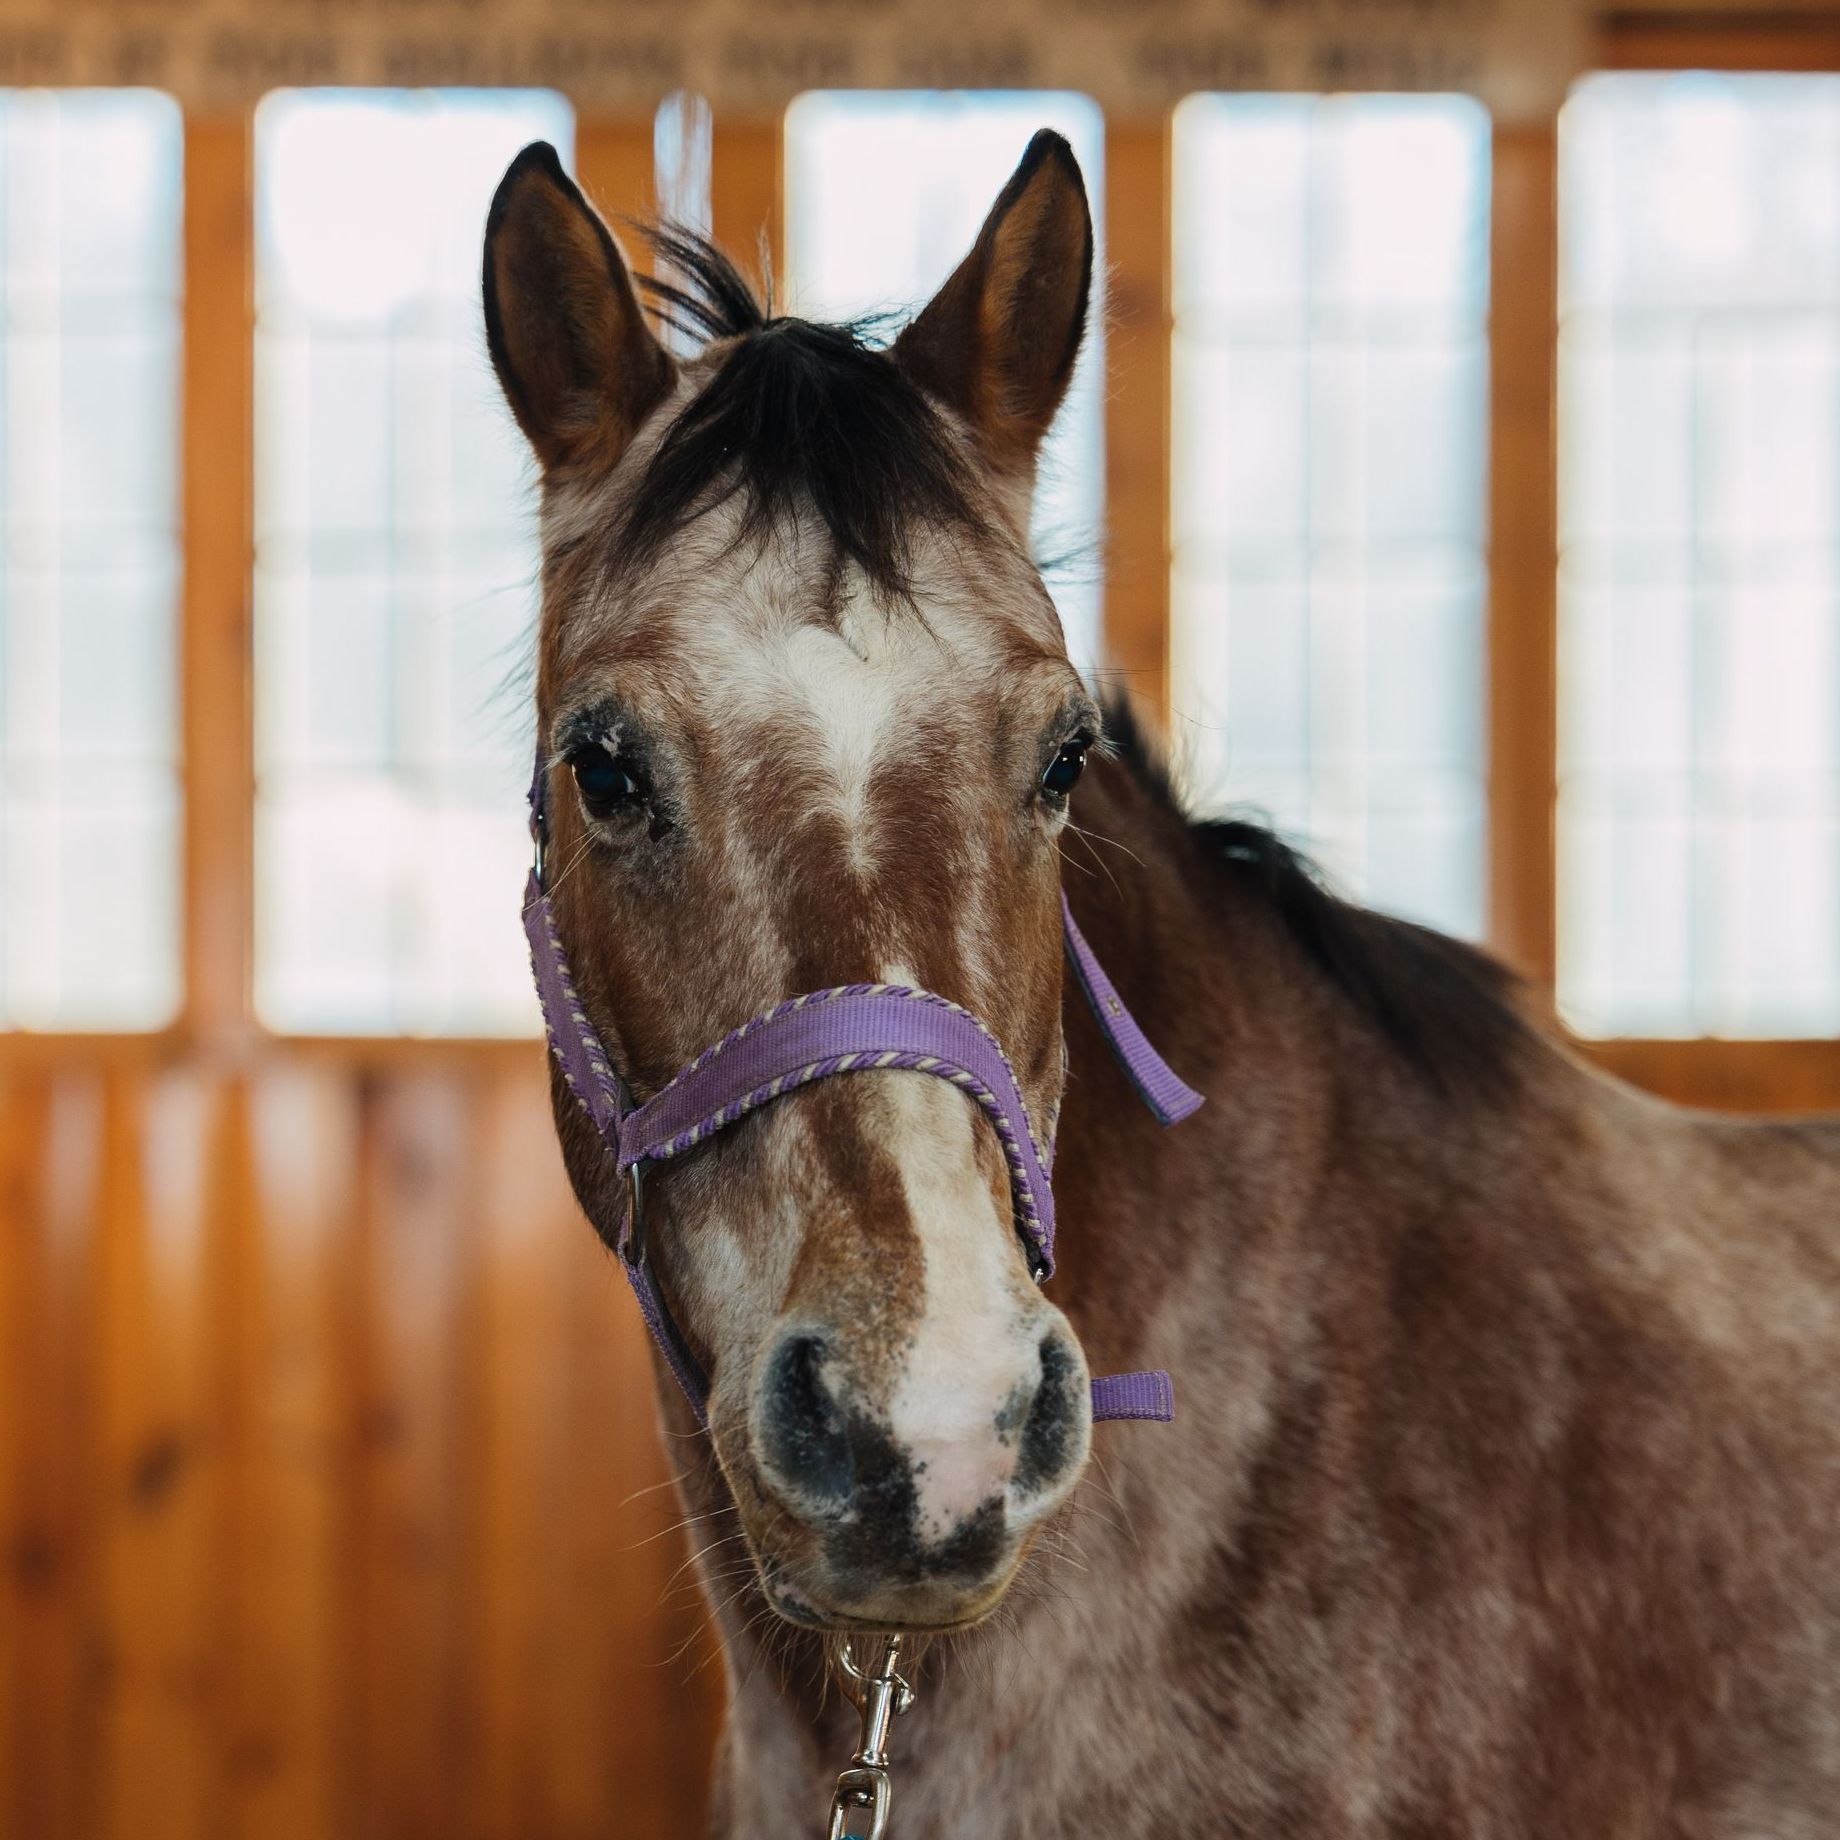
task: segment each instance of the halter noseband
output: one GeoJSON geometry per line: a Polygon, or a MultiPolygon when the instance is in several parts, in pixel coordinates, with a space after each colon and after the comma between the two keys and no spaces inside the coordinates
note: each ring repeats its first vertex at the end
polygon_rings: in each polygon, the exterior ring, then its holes
{"type": "MultiPolygon", "coordinates": [[[[628,1182],[616,1250],[648,1327],[700,1423],[707,1423],[708,1380],[672,1318],[653,1277],[643,1235],[642,1167],[684,1154],[748,1114],[817,1080],[854,1072],[900,1070],[928,1074],[956,1085],[982,1110],[996,1132],[1009,1170],[1017,1229],[1038,1283],[1054,1270],[1053,1120],[1045,1140],[1038,1138],[1009,1059],[986,1024],[962,1007],[926,990],[882,984],[845,985],[798,995],[744,1024],[696,1057],[645,1103],[634,1106],[576,992],[544,882],[546,766],[540,749],[529,798],[536,857],[525,892],[524,924],[549,1042],[568,1086],[586,1110],[628,1182]]],[[[1063,938],[1071,966],[1107,1041],[1145,1105],[1164,1127],[1187,1117],[1203,1102],[1150,1046],[1079,931],[1063,894],[1063,938]]],[[[1092,1383],[1093,1418],[1169,1421],[1173,1416],[1173,1388],[1168,1374],[1159,1370],[1095,1378],[1092,1383]]]]}

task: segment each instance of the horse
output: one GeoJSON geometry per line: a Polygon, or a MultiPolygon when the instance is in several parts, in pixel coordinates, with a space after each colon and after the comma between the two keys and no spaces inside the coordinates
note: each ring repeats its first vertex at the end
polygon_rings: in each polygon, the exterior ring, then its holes
{"type": "MultiPolygon", "coordinates": [[[[1029,1115],[1058,1146],[1059,1275],[1038,1285],[995,1130],[951,1083],[878,1067],[805,1086],[647,1173],[644,1256],[707,1400],[686,1399],[661,1355],[657,1399],[727,1673],[710,1831],[743,1840],[813,1832],[860,1727],[836,1671],[865,1641],[900,1635],[904,1716],[890,1741],[899,1836],[1289,1836],[1291,1840],[1815,1840],[1840,1826],[1840,1124],[1726,1119],[1674,1109],[1594,1071],[1516,978],[1477,949],[1346,901],[1266,827],[1189,815],[1127,701],[1099,704],[1073,668],[1026,538],[1036,456],[1069,382],[1089,309],[1093,239],[1081,173],[1064,140],[1035,138],[961,265],[896,338],[774,315],[716,248],[666,227],[651,232],[672,281],[643,280],[547,147],[526,149],[504,175],[487,223],[483,286],[490,357],[538,463],[542,570],[536,689],[549,901],[581,1016],[636,1102],[748,1018],[822,985],[918,988],[971,1013],[1000,1042],[1029,1115]],[[1062,964],[1062,898],[1148,1036],[1207,1103],[1159,1131],[1062,964]],[[1095,1368],[1149,1364],[1175,1375],[1174,1422],[1093,1427],[1084,1381],[1095,1368]],[[654,318],[691,328],[693,350],[667,352],[654,318]]],[[[627,1221],[628,1187],[559,1061],[551,1061],[555,1123],[575,1194],[611,1246],[627,1221]]]]}

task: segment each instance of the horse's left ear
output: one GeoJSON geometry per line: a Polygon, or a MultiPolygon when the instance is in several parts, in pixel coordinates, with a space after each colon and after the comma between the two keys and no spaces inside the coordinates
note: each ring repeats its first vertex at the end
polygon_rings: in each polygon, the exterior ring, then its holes
{"type": "Polygon", "coordinates": [[[988,216],[972,251],[895,344],[894,355],[912,378],[967,421],[996,469],[1030,478],[1038,448],[1065,394],[1080,348],[1090,291],[1093,249],[1091,220],[1080,169],[1066,138],[1046,129],[1038,131],[988,216]]]}

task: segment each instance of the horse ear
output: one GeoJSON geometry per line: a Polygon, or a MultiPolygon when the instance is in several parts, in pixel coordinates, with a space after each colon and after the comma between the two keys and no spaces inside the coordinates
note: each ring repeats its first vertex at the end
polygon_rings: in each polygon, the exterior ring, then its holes
{"type": "Polygon", "coordinates": [[[992,464],[1002,471],[1031,475],[1037,450],[1063,398],[1080,348],[1090,291],[1093,250],[1092,226],[1080,168],[1066,139],[1043,129],[1035,134],[1015,172],[996,201],[972,250],[894,346],[895,356],[913,379],[962,417],[973,428],[992,464]]]}
{"type": "Polygon", "coordinates": [[[607,227],[564,171],[551,145],[535,142],[516,156],[500,182],[487,218],[483,269],[484,317],[491,358],[508,401],[544,469],[610,467],[674,384],[676,365],[646,325],[629,268],[607,227]]]}

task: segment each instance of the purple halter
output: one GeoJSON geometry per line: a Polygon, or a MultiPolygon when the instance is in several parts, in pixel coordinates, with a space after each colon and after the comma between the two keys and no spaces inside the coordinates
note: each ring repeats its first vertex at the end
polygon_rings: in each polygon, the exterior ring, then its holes
{"type": "MultiPolygon", "coordinates": [[[[546,768],[540,754],[529,800],[537,857],[525,889],[524,924],[548,1039],[567,1083],[596,1126],[628,1184],[616,1248],[644,1319],[700,1423],[705,1423],[709,1384],[655,1285],[644,1244],[641,1171],[645,1163],[678,1157],[766,1104],[815,1081],[852,1072],[908,1069],[950,1081],[980,1107],[998,1135],[1009,1169],[1017,1227],[1038,1283],[1052,1275],[1055,1221],[1051,1183],[1052,1137],[1038,1138],[1010,1063],[990,1029],[967,1009],[925,990],[881,984],[846,985],[798,995],[744,1024],[700,1054],[645,1103],[634,1106],[576,992],[543,882],[546,768]]],[[[1189,1116],[1204,1100],[1176,1076],[1145,1039],[1081,934],[1063,896],[1064,943],[1075,974],[1112,1049],[1147,1107],[1165,1127],[1189,1116]]],[[[1160,1369],[1093,1379],[1093,1418],[1169,1421],[1173,1416],[1173,1386],[1160,1369]]]]}

